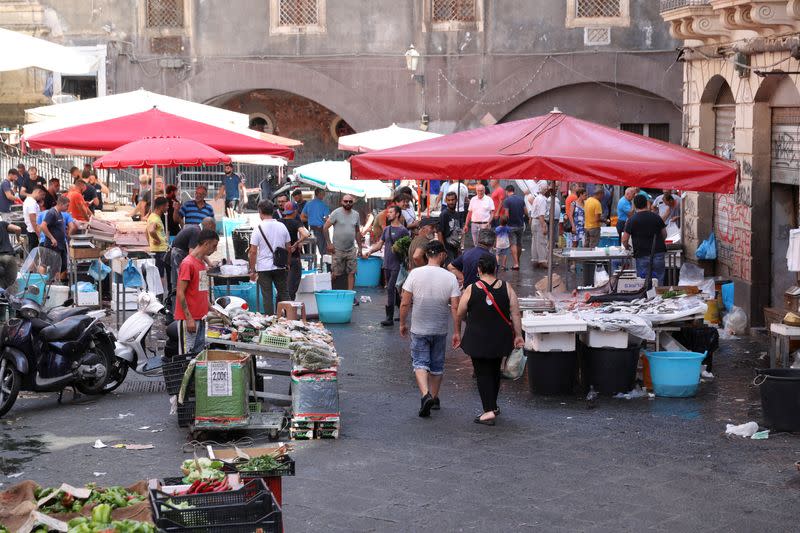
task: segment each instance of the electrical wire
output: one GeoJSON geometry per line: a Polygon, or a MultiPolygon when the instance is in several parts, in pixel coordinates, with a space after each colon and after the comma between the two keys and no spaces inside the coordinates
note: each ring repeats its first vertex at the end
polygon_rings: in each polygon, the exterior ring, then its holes
{"type": "Polygon", "coordinates": [[[741,68],[745,68],[751,70],[762,70],[772,68],[792,59],[792,56],[787,57],[768,65],[760,66],[756,66],[740,63],[733,58],[719,57],[712,57],[707,55],[699,49],[689,49],[697,53],[707,60],[722,60],[733,64],[741,68]]]}

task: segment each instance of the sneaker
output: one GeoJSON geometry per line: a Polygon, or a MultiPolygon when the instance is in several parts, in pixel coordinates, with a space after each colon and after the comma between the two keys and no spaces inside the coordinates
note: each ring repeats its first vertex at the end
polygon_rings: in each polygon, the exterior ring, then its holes
{"type": "Polygon", "coordinates": [[[434,403],[434,399],[432,398],[430,394],[427,394],[421,398],[421,406],[418,414],[421,417],[430,417],[430,412],[432,408],[434,403]]]}
{"type": "Polygon", "coordinates": [[[440,410],[440,401],[439,397],[435,397],[434,399],[433,397],[433,404],[431,409],[434,410],[440,410]]]}

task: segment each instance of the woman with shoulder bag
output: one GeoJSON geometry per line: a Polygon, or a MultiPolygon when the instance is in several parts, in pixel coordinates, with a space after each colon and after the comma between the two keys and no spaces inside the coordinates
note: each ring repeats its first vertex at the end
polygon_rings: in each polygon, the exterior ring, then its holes
{"type": "Polygon", "coordinates": [[[487,255],[479,258],[478,265],[479,280],[465,289],[459,303],[458,314],[459,323],[466,321],[466,327],[461,343],[461,348],[472,360],[479,392],[483,407],[483,413],[474,419],[475,423],[494,426],[499,410],[497,403],[500,385],[502,360],[509,355],[514,347],[521,348],[524,344],[521,329],[521,320],[518,299],[512,287],[495,276],[497,265],[495,258],[487,255]]]}

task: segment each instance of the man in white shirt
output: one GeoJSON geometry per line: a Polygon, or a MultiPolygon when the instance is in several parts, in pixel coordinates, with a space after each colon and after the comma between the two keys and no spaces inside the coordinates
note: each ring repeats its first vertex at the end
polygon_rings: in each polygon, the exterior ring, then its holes
{"type": "Polygon", "coordinates": [[[258,205],[261,221],[259,226],[252,232],[249,253],[249,268],[252,281],[257,281],[262,294],[266,315],[274,315],[273,297],[273,284],[277,292],[276,302],[289,301],[287,277],[287,264],[275,265],[275,252],[280,248],[284,248],[284,258],[288,260],[288,254],[287,247],[290,242],[290,236],[286,226],[273,218],[275,208],[271,200],[262,200],[258,205]]]}
{"type": "Polygon", "coordinates": [[[547,182],[542,181],[539,187],[539,193],[532,200],[530,204],[531,234],[532,232],[531,261],[535,267],[546,267],[547,263],[547,235],[548,219],[549,187],[547,182]]]}
{"type": "Polygon", "coordinates": [[[421,405],[418,413],[420,417],[428,417],[432,409],[439,409],[439,391],[442,381],[448,333],[451,321],[454,328],[452,345],[457,346],[460,342],[460,327],[455,326],[458,322],[457,313],[460,291],[456,275],[441,267],[447,256],[444,245],[436,239],[426,244],[425,253],[428,261],[427,265],[413,269],[403,285],[400,313],[400,333],[404,338],[411,332],[411,348],[412,366],[421,396],[421,405]],[[408,324],[409,312],[411,312],[411,322],[410,329],[408,324]]]}
{"type": "Polygon", "coordinates": [[[40,229],[37,223],[37,215],[41,212],[41,208],[39,204],[43,199],[45,195],[45,189],[40,186],[36,186],[31,194],[27,195],[23,204],[23,216],[25,224],[28,246],[28,252],[38,246],[40,229]]]}
{"type": "Polygon", "coordinates": [[[490,197],[485,195],[485,186],[479,183],[476,187],[476,196],[470,200],[464,231],[465,233],[470,231],[472,238],[473,246],[476,246],[478,241],[478,234],[481,229],[489,227],[494,214],[495,207],[494,202],[490,197]]]}
{"type": "Polygon", "coordinates": [[[466,200],[468,199],[469,192],[467,186],[462,182],[454,180],[449,180],[441,186],[439,194],[439,203],[441,204],[442,199],[446,198],[447,194],[452,191],[456,194],[457,202],[455,212],[464,212],[466,200]]]}

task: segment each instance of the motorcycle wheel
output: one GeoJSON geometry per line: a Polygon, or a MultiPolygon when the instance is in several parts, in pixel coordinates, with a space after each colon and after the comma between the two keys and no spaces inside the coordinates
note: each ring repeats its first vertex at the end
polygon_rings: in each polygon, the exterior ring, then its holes
{"type": "Polygon", "coordinates": [[[105,394],[114,391],[122,385],[127,375],[129,368],[129,364],[124,360],[114,356],[110,371],[112,375],[101,392],[105,394]]]}
{"type": "Polygon", "coordinates": [[[13,364],[8,359],[4,358],[0,360],[0,417],[6,414],[12,407],[16,400],[21,387],[22,377],[13,364]]]}
{"type": "Polygon", "coordinates": [[[89,381],[85,380],[80,380],[75,383],[75,388],[83,394],[90,395],[98,395],[106,393],[105,386],[111,380],[115,379],[113,373],[113,362],[115,358],[113,350],[110,351],[98,343],[94,343],[91,351],[87,353],[83,360],[83,364],[101,364],[105,367],[106,371],[105,377],[100,380],[89,381]]]}

